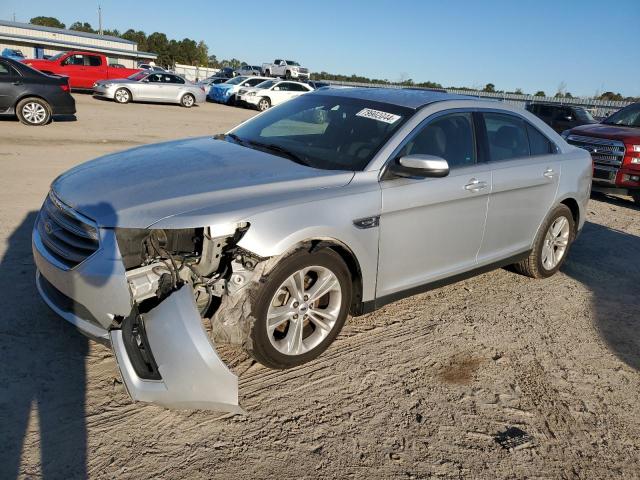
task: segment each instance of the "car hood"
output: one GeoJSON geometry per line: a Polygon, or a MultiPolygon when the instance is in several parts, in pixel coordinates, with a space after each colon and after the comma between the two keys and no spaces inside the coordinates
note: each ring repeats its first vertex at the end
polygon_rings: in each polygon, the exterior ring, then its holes
{"type": "Polygon", "coordinates": [[[636,142],[640,143],[640,128],[609,125],[601,123],[582,125],[571,129],[571,134],[590,136],[618,140],[622,141],[626,143],[636,142]]]}
{"type": "MultiPolygon", "coordinates": [[[[192,217],[194,222],[222,213],[228,218],[230,213],[237,212],[238,218],[268,209],[277,203],[301,201],[313,191],[347,185],[355,173],[321,170],[303,166],[285,158],[209,137],[201,137],[145,146],[105,156],[82,164],[59,176],[52,184],[53,193],[63,202],[82,214],[94,220],[102,227],[146,228],[169,217],[183,215],[180,228],[186,227],[184,215],[189,212],[199,212],[192,217]]],[[[206,224],[188,225],[197,228],[206,224]]]]}

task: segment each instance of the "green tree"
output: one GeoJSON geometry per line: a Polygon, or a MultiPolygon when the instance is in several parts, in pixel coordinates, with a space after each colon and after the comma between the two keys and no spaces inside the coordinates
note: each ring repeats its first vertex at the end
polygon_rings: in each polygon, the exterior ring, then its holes
{"type": "Polygon", "coordinates": [[[536,92],[534,96],[539,97],[546,97],[546,95],[544,91],[540,90],[536,92]]]}
{"type": "Polygon", "coordinates": [[[157,62],[162,65],[174,65],[175,61],[170,50],[169,41],[164,33],[154,32],[147,37],[147,50],[158,55],[157,62]]]}
{"type": "Polygon", "coordinates": [[[89,33],[97,33],[88,22],[81,22],[77,21],[72,24],[69,28],[71,30],[89,33]]]}
{"type": "Polygon", "coordinates": [[[608,91],[599,96],[599,99],[604,100],[616,101],[620,101],[624,99],[620,93],[616,93],[609,91],[608,91]]]}
{"type": "Polygon", "coordinates": [[[204,41],[200,41],[197,46],[198,64],[202,66],[208,66],[209,62],[208,47],[204,41]]]}
{"type": "Polygon", "coordinates": [[[138,46],[138,50],[142,51],[146,51],[148,50],[146,34],[142,31],[137,31],[130,29],[126,31],[120,36],[124,39],[131,41],[136,42],[138,46]]]}
{"type": "Polygon", "coordinates": [[[65,24],[61,22],[56,18],[54,17],[41,16],[37,16],[30,19],[29,23],[35,25],[45,26],[49,27],[60,28],[65,29],[65,24]]]}
{"type": "Polygon", "coordinates": [[[489,84],[486,84],[483,90],[484,92],[495,93],[495,85],[491,83],[487,83],[489,84]]]}

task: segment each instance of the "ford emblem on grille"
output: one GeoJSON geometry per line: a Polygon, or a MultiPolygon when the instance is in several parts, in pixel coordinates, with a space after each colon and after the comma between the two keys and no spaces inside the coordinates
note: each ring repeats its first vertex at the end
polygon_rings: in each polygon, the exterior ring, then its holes
{"type": "Polygon", "coordinates": [[[53,227],[49,221],[45,221],[44,224],[44,229],[47,234],[51,235],[53,232],[53,227]]]}

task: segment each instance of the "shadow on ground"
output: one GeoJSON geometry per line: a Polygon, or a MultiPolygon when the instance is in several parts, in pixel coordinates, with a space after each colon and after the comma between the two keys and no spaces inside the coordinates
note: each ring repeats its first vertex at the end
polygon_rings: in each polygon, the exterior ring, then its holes
{"type": "MultiPolygon", "coordinates": [[[[584,284],[592,293],[592,308],[597,327],[612,352],[628,365],[640,371],[640,302],[637,289],[640,285],[640,237],[600,225],[587,222],[582,233],[573,246],[563,270],[568,275],[584,284]]],[[[625,202],[621,198],[613,201],[625,202]]]]}
{"type": "Polygon", "coordinates": [[[86,478],[86,453],[87,437],[85,419],[85,358],[88,351],[88,340],[49,310],[39,298],[34,281],[35,271],[31,251],[31,231],[38,213],[30,212],[9,238],[6,252],[0,261],[0,311],[2,315],[0,323],[0,438],[0,478],[9,480],[17,477],[70,478],[86,478]],[[22,452],[27,449],[31,452],[39,448],[41,461],[40,471],[28,471],[21,467],[22,452]]]}

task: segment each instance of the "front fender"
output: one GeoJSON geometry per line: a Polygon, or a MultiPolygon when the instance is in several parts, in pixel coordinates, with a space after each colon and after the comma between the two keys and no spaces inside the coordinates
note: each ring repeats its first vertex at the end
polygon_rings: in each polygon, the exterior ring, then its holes
{"type": "MultiPolygon", "coordinates": [[[[377,180],[377,172],[374,172],[376,179],[375,185],[365,185],[366,182],[356,180],[338,196],[279,208],[250,216],[245,220],[252,225],[237,245],[262,257],[271,257],[283,254],[300,244],[312,240],[327,240],[342,244],[352,251],[361,268],[363,284],[363,301],[373,300],[375,295],[375,286],[377,270],[379,226],[364,229],[354,226],[354,220],[370,217],[379,216],[381,209],[381,195],[377,180]]],[[[370,176],[362,171],[361,177],[370,176]]]]}

